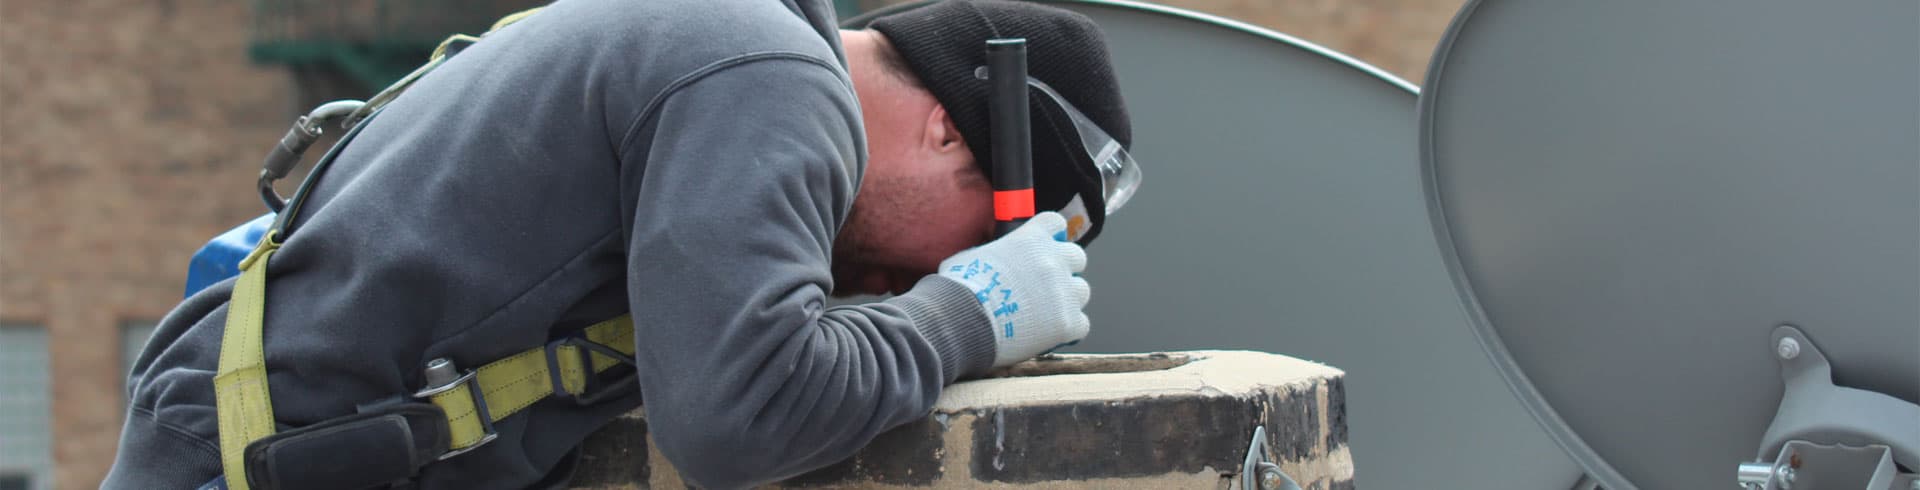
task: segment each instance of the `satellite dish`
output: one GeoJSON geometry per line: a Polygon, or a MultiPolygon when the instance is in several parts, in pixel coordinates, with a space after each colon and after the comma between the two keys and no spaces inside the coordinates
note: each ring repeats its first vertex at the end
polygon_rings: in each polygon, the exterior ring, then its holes
{"type": "MultiPolygon", "coordinates": [[[[1416,87],[1344,55],[1267,30],[1202,14],[1154,5],[1110,1],[1046,2],[1090,16],[1106,32],[1133,120],[1134,154],[1145,170],[1142,190],[1090,249],[1093,333],[1075,351],[1124,352],[1226,348],[1261,350],[1324,362],[1346,371],[1346,405],[1357,484],[1369,488],[1564,488],[1578,480],[1580,469],[1529,416],[1480,349],[1439,253],[1420,186],[1416,87]]],[[[847,20],[846,26],[862,26],[876,16],[924,5],[908,3],[847,20]]]]}
{"type": "Polygon", "coordinates": [[[1758,488],[1794,488],[1909,489],[1920,463],[1920,224],[1920,2],[1908,0],[1800,0],[1548,2],[1478,0],[1464,7],[1437,50],[1421,100],[1422,154],[1437,233],[1482,343],[1531,411],[1598,484],[1614,489],[1636,488],[1758,488]]]}

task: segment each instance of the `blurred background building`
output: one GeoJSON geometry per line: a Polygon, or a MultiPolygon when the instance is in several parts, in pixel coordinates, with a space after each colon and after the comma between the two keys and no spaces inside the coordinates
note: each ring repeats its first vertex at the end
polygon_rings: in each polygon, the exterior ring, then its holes
{"type": "MultiPolygon", "coordinates": [[[[112,460],[125,408],[125,373],[153,327],[181,297],[187,259],[209,238],[265,211],[253,189],[261,158],[298,114],[325,100],[365,97],[418,65],[440,39],[453,32],[477,33],[501,15],[545,2],[530,0],[8,0],[0,3],[0,490],[97,487],[112,460]]],[[[1245,21],[1326,46],[1418,83],[1432,49],[1462,0],[1167,0],[1170,5],[1245,21]]],[[[899,0],[836,0],[844,17],[899,0]]]]}

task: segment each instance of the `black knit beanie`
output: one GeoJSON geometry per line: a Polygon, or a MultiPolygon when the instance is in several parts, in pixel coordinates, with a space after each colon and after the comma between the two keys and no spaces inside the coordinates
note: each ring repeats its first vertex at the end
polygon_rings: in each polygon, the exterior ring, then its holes
{"type": "MultiPolygon", "coordinates": [[[[985,66],[985,41],[996,38],[1025,38],[1028,42],[1029,76],[1047,84],[1122,145],[1131,150],[1130,122],[1117,84],[1103,35],[1092,21],[1083,15],[1052,7],[1004,0],[948,0],[875,19],[868,27],[884,34],[922,83],[951,116],[984,173],[992,177],[992,147],[989,112],[989,82],[975,77],[976,68],[985,66]]],[[[1078,193],[1086,204],[1092,227],[1077,241],[1085,246],[1102,231],[1106,214],[1099,172],[1084,150],[1069,116],[1044,102],[1046,94],[1029,89],[1036,210],[1060,210],[1078,193]]]]}

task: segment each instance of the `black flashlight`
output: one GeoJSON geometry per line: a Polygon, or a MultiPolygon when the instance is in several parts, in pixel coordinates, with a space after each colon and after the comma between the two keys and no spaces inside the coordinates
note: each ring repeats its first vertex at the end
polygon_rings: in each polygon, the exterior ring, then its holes
{"type": "Polygon", "coordinates": [[[996,237],[1008,234],[1035,214],[1035,200],[1032,170],[1031,138],[1027,80],[1027,44],[1024,38],[988,39],[986,50],[990,88],[989,103],[993,157],[992,180],[996,237]]]}

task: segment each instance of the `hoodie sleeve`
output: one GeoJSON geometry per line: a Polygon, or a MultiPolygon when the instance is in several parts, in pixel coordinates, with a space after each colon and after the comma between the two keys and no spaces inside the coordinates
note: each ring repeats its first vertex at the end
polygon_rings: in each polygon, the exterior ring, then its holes
{"type": "Polygon", "coordinates": [[[962,375],[985,370],[995,355],[987,316],[963,285],[933,275],[909,292],[882,303],[832,308],[823,306],[832,285],[829,263],[833,239],[850,209],[864,160],[864,136],[852,87],[836,66],[815,58],[777,53],[750,56],[718,64],[688,77],[645,113],[623,146],[623,197],[634,209],[628,248],[628,292],[636,323],[639,370],[650,429],[662,453],[691,481],[713,489],[743,487],[787,478],[843,460],[884,431],[926,416],[945,385],[962,375]]]}

